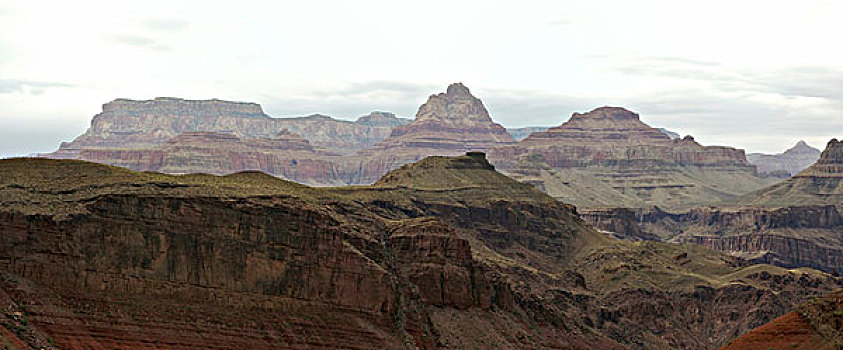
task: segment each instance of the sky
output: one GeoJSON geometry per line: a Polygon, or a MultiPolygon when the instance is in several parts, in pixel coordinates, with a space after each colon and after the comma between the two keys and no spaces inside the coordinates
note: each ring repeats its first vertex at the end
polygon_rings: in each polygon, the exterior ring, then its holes
{"type": "Polygon", "coordinates": [[[412,119],[419,105],[454,81],[466,84],[485,104],[494,120],[508,127],[559,125],[575,113],[606,105],[619,106],[638,112],[646,123],[691,136],[704,145],[727,145],[753,152],[780,153],[802,139],[820,150],[831,137],[843,138],[843,49],[839,37],[843,30],[843,2],[837,1],[464,1],[198,1],[78,1],[0,0],[0,99],[0,157],[51,151],[83,132],[103,104],[116,98],[149,99],[160,96],[257,102],[274,118],[318,113],[351,120],[378,109],[412,119]]]}

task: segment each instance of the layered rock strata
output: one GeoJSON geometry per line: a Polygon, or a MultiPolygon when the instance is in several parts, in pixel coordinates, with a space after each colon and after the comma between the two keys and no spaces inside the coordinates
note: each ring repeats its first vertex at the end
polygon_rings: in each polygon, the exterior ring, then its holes
{"type": "Polygon", "coordinates": [[[361,183],[372,183],[388,171],[405,164],[414,162],[428,156],[450,156],[457,155],[470,151],[483,151],[496,147],[514,143],[514,140],[501,125],[493,122],[481,100],[472,95],[468,88],[459,82],[448,86],[446,92],[430,96],[427,102],[420,107],[412,123],[394,128],[389,137],[378,143],[374,147],[360,152],[359,178],[354,182],[361,183]]]}
{"type": "MultiPolygon", "coordinates": [[[[315,147],[337,153],[351,153],[371,146],[389,135],[393,127],[409,123],[408,119],[396,118],[392,113],[376,112],[359,118],[357,122],[343,121],[320,115],[295,118],[273,118],[265,114],[260,105],[253,103],[232,102],[219,100],[185,100],[177,98],[157,98],[153,100],[140,101],[120,99],[104,104],[102,112],[94,117],[88,130],[71,142],[62,144],[58,150],[48,156],[55,158],[79,158],[80,151],[106,149],[116,150],[129,149],[143,150],[162,145],[183,133],[192,132],[205,132],[228,133],[241,138],[272,138],[283,129],[304,137],[315,147]]],[[[87,160],[108,163],[108,158],[87,160]]]]}
{"type": "Polygon", "coordinates": [[[53,342],[60,348],[344,348],[477,348],[576,349],[715,348],[733,337],[780,315],[800,301],[841,286],[839,279],[813,270],[790,271],[767,265],[746,266],[743,261],[696,246],[644,242],[630,243],[605,237],[577,217],[574,208],[498,173],[480,152],[458,157],[431,157],[395,170],[373,186],[345,188],[311,188],[252,171],[225,176],[142,173],[87,162],[38,159],[0,160],[0,280],[2,309],[16,339],[31,346],[53,342]]]}
{"type": "Polygon", "coordinates": [[[575,113],[567,122],[543,132],[536,132],[513,146],[496,148],[490,151],[490,159],[501,169],[517,179],[538,183],[552,196],[582,207],[628,207],[633,208],[654,205],[671,208],[684,208],[729,199],[762,187],[764,181],[755,176],[755,167],[748,163],[742,150],[719,146],[700,146],[690,135],[682,139],[672,139],[663,132],[641,122],[638,115],[622,108],[602,107],[585,114],[575,113]]]}

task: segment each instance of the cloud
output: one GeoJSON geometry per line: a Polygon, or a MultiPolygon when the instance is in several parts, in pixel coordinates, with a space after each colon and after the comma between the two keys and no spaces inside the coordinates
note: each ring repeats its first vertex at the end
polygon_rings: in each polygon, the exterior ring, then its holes
{"type": "Polygon", "coordinates": [[[175,18],[151,18],[144,21],[143,24],[144,28],[149,30],[162,32],[173,33],[180,32],[188,28],[191,25],[186,21],[175,18]]]}
{"type": "Polygon", "coordinates": [[[154,39],[145,36],[125,34],[120,35],[116,35],[109,38],[112,42],[135,47],[153,50],[158,51],[167,51],[171,50],[171,47],[165,44],[163,44],[154,39]]]}
{"type": "Polygon", "coordinates": [[[12,79],[0,79],[0,94],[27,93],[34,95],[39,95],[44,93],[48,88],[65,87],[71,87],[74,85],[64,83],[26,80],[12,79]]]}

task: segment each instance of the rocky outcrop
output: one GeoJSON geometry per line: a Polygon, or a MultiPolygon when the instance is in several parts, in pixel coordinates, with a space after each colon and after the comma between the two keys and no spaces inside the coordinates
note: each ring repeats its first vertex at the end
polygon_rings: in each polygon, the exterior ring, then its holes
{"type": "Polygon", "coordinates": [[[637,114],[618,107],[602,107],[585,114],[575,113],[567,122],[543,132],[534,133],[514,146],[496,148],[489,151],[491,161],[499,168],[516,178],[538,183],[552,196],[583,207],[640,207],[655,205],[671,208],[684,208],[729,199],[762,187],[764,181],[755,176],[755,168],[747,162],[742,150],[719,146],[701,146],[690,135],[682,139],[672,139],[663,132],[641,122],[637,114]],[[531,160],[539,160],[530,170],[531,160]]]}
{"type": "Polygon", "coordinates": [[[803,141],[799,141],[796,145],[782,153],[778,154],[771,154],[753,153],[747,154],[747,160],[752,164],[756,166],[759,174],[763,176],[784,177],[789,177],[808,167],[817,161],[820,155],[820,150],[814,148],[808,145],[803,141]]]}

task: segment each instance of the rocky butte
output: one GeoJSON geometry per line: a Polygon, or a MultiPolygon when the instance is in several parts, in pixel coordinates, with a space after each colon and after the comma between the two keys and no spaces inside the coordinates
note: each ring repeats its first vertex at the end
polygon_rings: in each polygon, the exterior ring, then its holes
{"type": "MultiPolygon", "coordinates": [[[[755,265],[699,246],[616,240],[599,233],[578,217],[575,208],[499,173],[480,151],[454,157],[429,157],[390,172],[372,186],[312,188],[253,171],[221,176],[202,174],[170,175],[132,170],[75,160],[25,159],[0,160],[0,320],[3,341],[16,347],[110,349],[116,348],[181,349],[188,348],[443,349],[490,348],[545,349],[712,349],[777,317],[814,296],[842,287],[840,278],[811,269],[788,270],[764,264],[755,265]]],[[[204,139],[231,136],[197,134],[188,143],[202,143],[204,139]]]]}
{"type": "Polygon", "coordinates": [[[552,196],[580,207],[619,207],[638,208],[655,205],[665,208],[678,209],[730,199],[763,187],[764,181],[757,177],[755,167],[748,163],[742,150],[720,146],[702,146],[689,136],[681,139],[673,139],[662,131],[641,122],[638,114],[619,107],[601,107],[584,114],[576,113],[565,123],[542,132],[535,132],[515,145],[495,148],[490,151],[490,159],[500,169],[517,179],[534,184],[552,196]]]}
{"type": "Polygon", "coordinates": [[[480,99],[473,96],[467,87],[460,83],[454,83],[447,87],[446,92],[430,96],[427,102],[420,106],[413,121],[407,125],[395,127],[389,137],[376,144],[371,148],[359,152],[360,160],[360,178],[354,182],[361,183],[371,183],[388,171],[431,155],[458,155],[468,151],[483,151],[503,145],[513,144],[514,140],[504,127],[494,122],[480,99]]]}
{"type": "Polygon", "coordinates": [[[782,153],[778,154],[771,154],[753,153],[747,154],[747,160],[752,164],[756,165],[759,175],[786,178],[791,176],[808,167],[818,160],[821,151],[808,145],[803,141],[799,141],[796,145],[782,153]]]}

